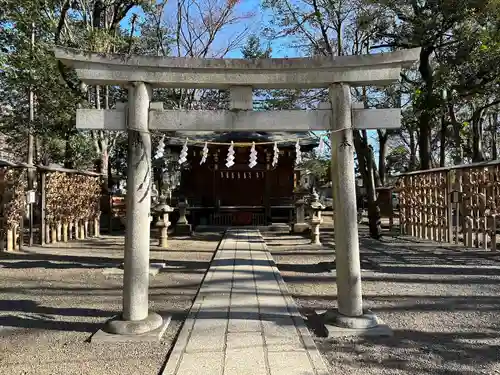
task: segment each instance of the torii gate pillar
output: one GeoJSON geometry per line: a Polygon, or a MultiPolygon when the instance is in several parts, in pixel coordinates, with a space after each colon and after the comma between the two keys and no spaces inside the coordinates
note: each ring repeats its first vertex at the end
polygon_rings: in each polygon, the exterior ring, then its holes
{"type": "Polygon", "coordinates": [[[363,310],[361,273],[358,232],[355,183],[354,147],[351,114],[351,100],[350,85],[340,83],[329,86],[329,94],[333,112],[337,115],[331,118],[331,162],[331,168],[333,196],[335,201],[335,243],[336,265],[337,297],[338,310],[328,310],[325,316],[330,336],[341,335],[348,333],[355,334],[359,332],[363,334],[392,335],[391,331],[387,326],[380,324],[376,316],[363,310]]]}
{"type": "Polygon", "coordinates": [[[356,202],[353,134],[351,120],[351,96],[349,84],[335,84],[328,88],[333,110],[337,115],[332,121],[331,144],[331,167],[333,196],[335,201],[335,237],[338,309],[339,313],[346,316],[357,317],[363,314],[362,304],[361,279],[356,202]]]}
{"type": "Polygon", "coordinates": [[[127,186],[126,203],[127,210],[124,257],[123,304],[122,315],[108,321],[103,329],[99,331],[93,336],[91,340],[110,341],[123,341],[123,338],[145,340],[159,340],[164,333],[170,321],[170,317],[165,318],[154,312],[149,312],[149,287],[150,257],[151,187],[152,182],[151,159],[151,136],[148,128],[150,103],[152,92],[151,87],[143,82],[131,82],[128,86],[128,120],[126,125],[128,134],[127,186]]]}

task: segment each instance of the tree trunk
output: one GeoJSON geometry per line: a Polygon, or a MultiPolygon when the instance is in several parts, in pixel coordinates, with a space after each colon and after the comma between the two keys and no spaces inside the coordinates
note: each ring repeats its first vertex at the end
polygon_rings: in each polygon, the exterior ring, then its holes
{"type": "Polygon", "coordinates": [[[46,166],[48,166],[50,163],[50,159],[49,155],[47,151],[46,142],[45,142],[42,137],[38,143],[39,147],[38,151],[40,156],[40,161],[41,165],[46,166]]]}
{"type": "Polygon", "coordinates": [[[370,146],[371,151],[372,169],[373,173],[374,181],[375,186],[378,187],[382,186],[382,184],[377,166],[375,159],[375,158],[372,146],[371,148],[370,146]]]}
{"type": "MultiPolygon", "coordinates": [[[[375,185],[374,173],[373,164],[373,150],[369,146],[366,155],[368,159],[367,162],[366,184],[367,198],[368,209],[369,229],[371,238],[379,239],[382,237],[382,233],[380,211],[377,200],[377,195],[375,185]]],[[[363,137],[366,137],[365,133],[363,137]]]]}
{"type": "Polygon", "coordinates": [[[484,156],[483,143],[483,126],[482,110],[478,110],[473,114],[472,121],[472,149],[473,153],[472,158],[472,162],[481,162],[485,160],[484,156]]]}
{"type": "Polygon", "coordinates": [[[65,139],[65,147],[64,166],[65,168],[72,169],[74,168],[74,154],[70,141],[70,136],[66,136],[65,139]]]}
{"type": "Polygon", "coordinates": [[[36,164],[40,162],[41,148],[41,142],[39,137],[35,137],[35,149],[34,154],[35,158],[34,159],[34,163],[36,164]]]}
{"type": "Polygon", "coordinates": [[[430,61],[430,57],[434,50],[434,46],[426,46],[421,49],[419,65],[419,71],[424,82],[425,83],[422,95],[424,96],[421,105],[421,113],[419,121],[419,146],[420,166],[423,171],[431,168],[430,158],[431,154],[430,149],[430,139],[431,131],[432,109],[434,108],[433,95],[433,70],[430,61]]]}
{"type": "Polygon", "coordinates": [[[379,144],[379,162],[378,173],[380,182],[380,186],[384,186],[386,182],[386,156],[388,147],[387,143],[388,137],[387,131],[377,130],[378,134],[379,144]]]}
{"type": "Polygon", "coordinates": [[[376,199],[376,195],[373,171],[373,163],[371,150],[368,146],[368,141],[366,135],[366,131],[364,131],[362,136],[359,131],[354,131],[354,140],[356,152],[358,156],[358,160],[359,170],[363,180],[363,183],[366,188],[367,194],[368,214],[370,237],[377,239],[382,238],[380,220],[380,211],[376,199]]]}
{"type": "Polygon", "coordinates": [[[431,115],[426,109],[421,113],[419,127],[420,129],[418,145],[419,146],[420,170],[426,170],[430,169],[431,165],[430,140],[431,131],[430,127],[431,115]]]}
{"type": "Polygon", "coordinates": [[[455,150],[454,161],[454,165],[459,165],[463,164],[463,150],[462,145],[461,128],[461,124],[457,121],[455,112],[453,104],[448,105],[448,112],[453,128],[453,137],[455,150]]]}
{"type": "Polygon", "coordinates": [[[415,170],[417,165],[416,150],[416,144],[414,132],[411,130],[409,131],[410,145],[410,151],[409,170],[411,171],[415,170]]]}
{"type": "Polygon", "coordinates": [[[441,117],[441,122],[440,143],[440,167],[445,167],[446,161],[446,148],[445,150],[446,144],[446,138],[447,134],[446,130],[447,126],[446,121],[444,114],[441,117]]]}
{"type": "Polygon", "coordinates": [[[489,118],[490,122],[491,140],[491,154],[492,160],[494,160],[498,159],[498,144],[497,140],[498,120],[498,112],[496,112],[491,114],[489,118]]]}
{"type": "MultiPolygon", "coordinates": [[[[33,129],[34,121],[34,93],[33,88],[30,84],[29,97],[29,124],[28,141],[27,164],[32,165],[34,164],[35,154],[35,144],[34,127],[33,129]]],[[[33,190],[34,186],[34,182],[36,177],[36,171],[33,169],[29,169],[27,175],[28,179],[27,183],[28,187],[28,190],[33,190]]],[[[36,24],[32,23],[31,42],[31,52],[33,55],[33,51],[35,42],[35,25],[36,24]]]]}

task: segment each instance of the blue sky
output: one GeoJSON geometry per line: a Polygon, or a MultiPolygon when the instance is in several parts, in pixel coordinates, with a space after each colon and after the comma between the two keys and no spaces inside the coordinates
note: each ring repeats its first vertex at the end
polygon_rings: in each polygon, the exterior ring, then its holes
{"type": "MultiPolygon", "coordinates": [[[[262,44],[266,46],[270,43],[273,57],[296,57],[300,56],[299,51],[290,47],[292,40],[280,39],[270,41],[263,38],[261,31],[268,23],[271,17],[273,17],[272,13],[268,11],[264,11],[261,7],[261,0],[241,0],[235,11],[238,14],[243,14],[252,13],[253,15],[243,20],[236,24],[227,26],[216,36],[215,47],[221,47],[244,27],[248,27],[256,34],[261,37],[262,44]]],[[[378,143],[376,140],[377,135],[376,131],[369,131],[370,144],[374,147],[376,160],[378,165],[378,143]]],[[[176,1],[168,1],[165,7],[164,15],[168,20],[169,15],[175,14],[176,10],[176,1]]],[[[140,18],[143,14],[141,8],[134,8],[129,13],[128,17],[122,22],[122,27],[128,28],[130,18],[135,12],[140,18]]],[[[236,48],[225,56],[229,58],[238,58],[242,57],[240,48],[236,48]]]]}
{"type": "MultiPolygon", "coordinates": [[[[269,41],[264,39],[261,34],[262,28],[267,24],[270,17],[272,17],[272,13],[268,11],[264,11],[261,6],[261,0],[243,0],[237,5],[235,13],[240,14],[245,14],[252,13],[253,17],[249,17],[237,24],[227,26],[217,34],[216,41],[216,46],[221,46],[236,33],[240,31],[242,27],[248,27],[261,38],[262,43],[267,46],[270,41],[273,49],[273,57],[297,57],[298,53],[293,49],[288,48],[286,39],[273,40],[269,41]]],[[[124,28],[129,28],[130,19],[134,13],[140,17],[144,16],[141,7],[135,7],[129,11],[128,15],[121,23],[124,28]]],[[[164,17],[168,19],[168,17],[176,12],[176,1],[168,1],[164,13],[164,17]]],[[[227,54],[226,57],[231,58],[238,58],[242,57],[239,47],[227,54]]]]}

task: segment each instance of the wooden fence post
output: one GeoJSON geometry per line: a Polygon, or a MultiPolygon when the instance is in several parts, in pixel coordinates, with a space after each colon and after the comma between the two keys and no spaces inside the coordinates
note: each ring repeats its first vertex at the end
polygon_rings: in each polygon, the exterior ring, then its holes
{"type": "Polygon", "coordinates": [[[57,243],[57,234],[56,223],[54,222],[52,222],[50,226],[51,228],[51,243],[57,243]]]}
{"type": "Polygon", "coordinates": [[[79,225],[80,233],[79,238],[80,240],[84,240],[85,238],[85,230],[84,226],[83,221],[79,221],[79,225]]]}
{"type": "Polygon", "coordinates": [[[74,222],[70,217],[68,225],[68,239],[70,240],[74,239],[73,238],[74,222]]]}
{"type": "Polygon", "coordinates": [[[46,179],[46,175],[45,171],[41,170],[41,202],[40,206],[41,216],[40,241],[40,245],[43,246],[47,243],[46,230],[46,179]]]}
{"type": "Polygon", "coordinates": [[[68,242],[68,225],[67,221],[64,221],[62,227],[62,237],[63,235],[62,241],[64,242],[68,242]]]}
{"type": "MultiPolygon", "coordinates": [[[[453,242],[453,197],[451,196],[453,188],[453,172],[449,169],[446,173],[446,220],[448,221],[447,226],[446,242],[453,242]]],[[[458,216],[457,219],[458,221],[458,216]]]]}
{"type": "Polygon", "coordinates": [[[85,218],[83,223],[84,231],[84,237],[86,238],[90,237],[89,230],[88,220],[86,219],[85,218]]]}
{"type": "Polygon", "coordinates": [[[60,221],[57,221],[56,226],[56,237],[58,242],[61,242],[62,240],[62,225],[60,221]]]}
{"type": "Polygon", "coordinates": [[[9,227],[7,228],[6,251],[13,251],[14,249],[14,232],[13,227],[9,227]]]}
{"type": "Polygon", "coordinates": [[[95,218],[94,221],[94,236],[96,237],[100,237],[100,222],[99,218],[95,218]]]}

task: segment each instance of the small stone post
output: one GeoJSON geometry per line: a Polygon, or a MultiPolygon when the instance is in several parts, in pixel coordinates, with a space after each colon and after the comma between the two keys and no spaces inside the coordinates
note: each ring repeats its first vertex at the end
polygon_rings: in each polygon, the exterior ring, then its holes
{"type": "Polygon", "coordinates": [[[320,238],[320,225],[323,221],[321,211],[326,207],[319,202],[319,197],[316,191],[314,189],[310,205],[311,215],[310,219],[311,229],[311,244],[321,245],[320,238]]]}
{"type": "Polygon", "coordinates": [[[179,218],[176,224],[175,229],[175,233],[179,235],[191,235],[191,226],[188,222],[186,215],[188,206],[188,202],[184,199],[181,199],[178,204],[179,214],[179,218]]]}

